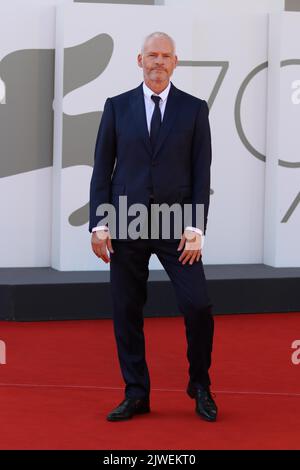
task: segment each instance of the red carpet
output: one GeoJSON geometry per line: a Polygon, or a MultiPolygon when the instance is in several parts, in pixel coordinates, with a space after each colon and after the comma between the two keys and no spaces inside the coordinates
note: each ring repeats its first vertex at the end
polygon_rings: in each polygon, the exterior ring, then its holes
{"type": "Polygon", "coordinates": [[[195,415],[193,402],[184,391],[187,381],[186,345],[183,318],[145,319],[145,328],[148,363],[152,380],[151,413],[123,423],[110,423],[105,420],[106,414],[123,399],[123,387],[116,356],[111,320],[32,323],[14,323],[0,322],[0,340],[5,341],[7,350],[7,364],[0,366],[0,449],[300,449],[300,365],[292,365],[291,358],[293,341],[300,338],[300,313],[288,314],[224,316],[215,317],[216,327],[212,374],[212,386],[219,409],[219,420],[215,423],[206,423],[195,415]]]}

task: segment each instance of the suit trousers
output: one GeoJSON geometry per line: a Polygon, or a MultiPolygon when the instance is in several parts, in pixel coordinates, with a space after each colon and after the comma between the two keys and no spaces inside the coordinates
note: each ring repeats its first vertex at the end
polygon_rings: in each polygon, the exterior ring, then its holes
{"type": "MultiPolygon", "coordinates": [[[[150,378],[145,356],[145,348],[143,307],[147,299],[147,283],[149,272],[148,265],[151,254],[156,254],[169,277],[174,288],[179,309],[184,318],[185,330],[187,341],[187,357],[189,365],[189,378],[192,385],[210,386],[209,368],[211,364],[214,324],[212,313],[212,304],[207,291],[207,286],[201,257],[190,266],[188,262],[184,265],[178,260],[182,251],[177,251],[179,240],[147,239],[139,238],[135,240],[111,240],[114,251],[111,255],[110,272],[111,291],[113,304],[113,318],[114,330],[120,366],[125,385],[125,397],[130,398],[144,398],[150,395],[150,378]]],[[[166,336],[166,348],[170,338],[166,336]]],[[[169,366],[176,367],[176,363],[169,366]]]]}

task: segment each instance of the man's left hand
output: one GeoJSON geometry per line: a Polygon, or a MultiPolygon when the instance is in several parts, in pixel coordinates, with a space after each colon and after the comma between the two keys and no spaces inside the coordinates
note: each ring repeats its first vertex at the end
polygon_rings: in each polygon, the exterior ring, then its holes
{"type": "Polygon", "coordinates": [[[200,258],[202,253],[201,248],[201,235],[196,232],[189,230],[185,230],[181,237],[181,240],[177,249],[177,251],[181,251],[184,247],[184,251],[181,254],[179,258],[179,262],[182,262],[182,265],[185,265],[188,261],[191,266],[196,260],[198,262],[200,258]]]}

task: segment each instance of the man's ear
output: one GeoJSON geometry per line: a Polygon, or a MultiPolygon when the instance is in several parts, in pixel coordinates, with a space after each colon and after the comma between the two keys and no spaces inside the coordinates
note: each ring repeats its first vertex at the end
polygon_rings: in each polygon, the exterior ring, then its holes
{"type": "Polygon", "coordinates": [[[137,60],[138,64],[138,66],[142,68],[143,67],[142,60],[142,54],[140,54],[142,53],[138,54],[137,60]]]}
{"type": "Polygon", "coordinates": [[[178,63],[178,58],[176,54],[175,56],[175,67],[174,67],[175,69],[178,63]]]}

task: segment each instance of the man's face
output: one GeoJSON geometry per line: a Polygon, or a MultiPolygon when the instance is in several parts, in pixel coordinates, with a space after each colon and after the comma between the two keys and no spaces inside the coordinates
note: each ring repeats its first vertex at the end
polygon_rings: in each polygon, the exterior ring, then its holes
{"type": "Polygon", "coordinates": [[[177,57],[174,53],[172,43],[167,38],[155,37],[149,39],[145,44],[143,53],[138,55],[138,64],[143,70],[145,82],[150,81],[159,83],[169,81],[174,69],[177,64],[177,57]]]}

